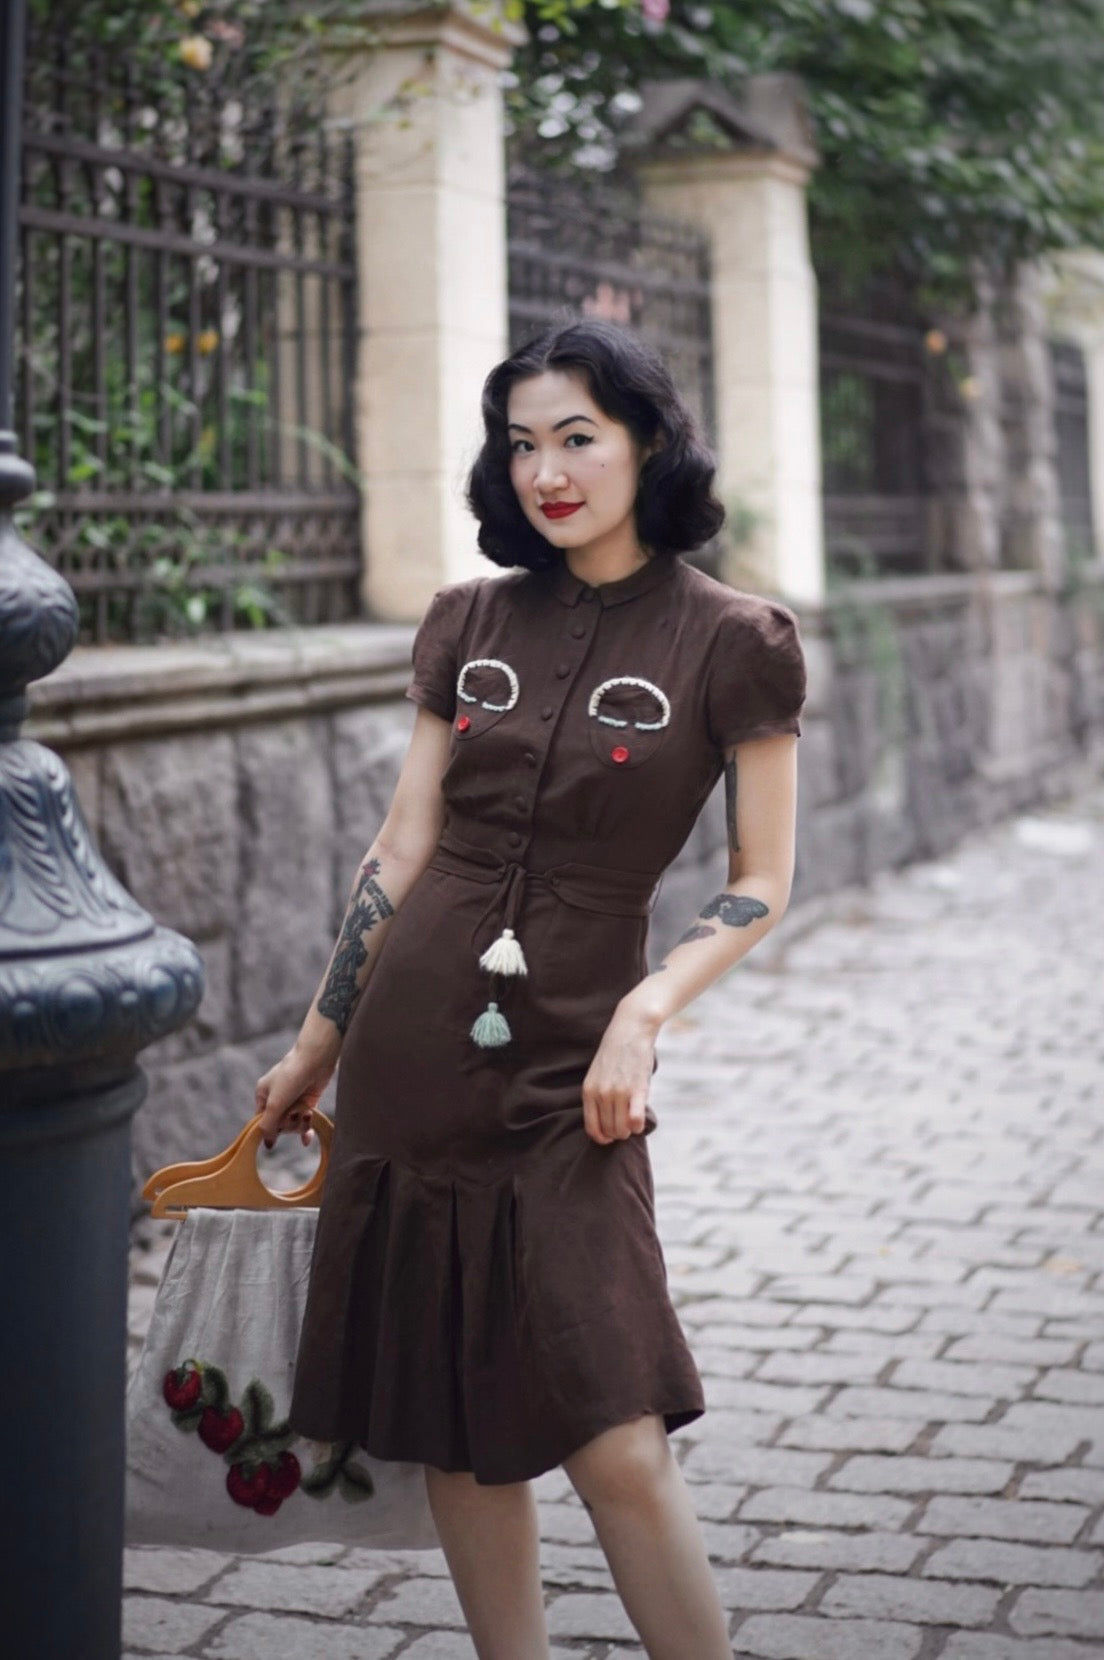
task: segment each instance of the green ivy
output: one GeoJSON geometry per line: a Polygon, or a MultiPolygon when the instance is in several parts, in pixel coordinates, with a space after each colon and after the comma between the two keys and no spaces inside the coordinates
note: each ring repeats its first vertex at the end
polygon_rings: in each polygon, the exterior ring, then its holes
{"type": "Polygon", "coordinates": [[[1007,270],[1017,261],[1063,245],[1100,244],[1104,207],[1104,0],[783,0],[673,0],[665,24],[650,23],[638,6],[590,6],[566,28],[531,17],[530,41],[515,57],[508,96],[513,144],[532,159],[563,167],[615,168],[624,158],[623,141],[643,80],[699,76],[737,92],[749,73],[795,71],[806,83],[822,163],[810,185],[811,219],[818,263],[856,287],[881,270],[903,270],[921,284],[932,306],[959,305],[972,294],[978,265],[1007,270]]]}

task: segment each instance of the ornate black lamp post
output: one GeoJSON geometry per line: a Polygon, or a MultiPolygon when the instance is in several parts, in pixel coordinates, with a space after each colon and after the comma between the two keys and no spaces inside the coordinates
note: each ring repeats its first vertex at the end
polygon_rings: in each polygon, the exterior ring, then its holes
{"type": "Polygon", "coordinates": [[[0,1370],[4,1444],[0,1534],[1,1627],[5,1652],[32,1660],[119,1660],[120,1634],[130,1123],[147,1087],[135,1057],[147,1043],[183,1025],[197,1008],[204,987],[201,960],[189,941],[156,925],[111,876],[90,839],[67,772],[53,752],[18,735],[26,709],[25,687],[62,662],[76,640],[77,606],[69,585],[30,550],[12,525],[12,508],[34,488],[34,470],[17,455],[12,425],[13,306],[24,41],[23,0],[0,0],[0,635],[0,1276],[0,1370]]]}

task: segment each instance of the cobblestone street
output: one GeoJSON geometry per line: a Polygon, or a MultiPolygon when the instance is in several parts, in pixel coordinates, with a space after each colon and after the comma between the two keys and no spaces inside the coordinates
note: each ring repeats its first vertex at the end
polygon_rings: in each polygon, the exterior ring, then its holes
{"type": "MultiPolygon", "coordinates": [[[[774,936],[664,1030],[652,1099],[660,1124],[650,1143],[669,1280],[705,1381],[709,1412],[671,1439],[703,1518],[736,1654],[800,1660],[1080,1660],[1104,1654],[1104,788],[971,837],[954,853],[789,914],[774,936]]],[[[472,1660],[442,1555],[303,1546],[244,1561],[202,1552],[128,1549],[125,1654],[249,1660],[472,1660]]],[[[641,1657],[584,1508],[558,1470],[539,1480],[547,1609],[555,1660],[641,1657]]],[[[167,1244],[164,1225],[135,1230],[131,1338],[138,1343],[167,1244]]]]}

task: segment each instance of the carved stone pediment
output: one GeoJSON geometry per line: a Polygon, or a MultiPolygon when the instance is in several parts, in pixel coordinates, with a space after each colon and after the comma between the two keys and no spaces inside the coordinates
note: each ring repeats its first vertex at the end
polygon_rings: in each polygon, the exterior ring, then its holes
{"type": "Polygon", "coordinates": [[[654,159],[661,155],[750,151],[783,156],[808,168],[816,165],[819,159],[803,82],[793,73],[775,73],[750,77],[737,94],[713,82],[691,78],[644,82],[640,88],[642,106],[624,132],[625,147],[641,159],[654,159]]]}

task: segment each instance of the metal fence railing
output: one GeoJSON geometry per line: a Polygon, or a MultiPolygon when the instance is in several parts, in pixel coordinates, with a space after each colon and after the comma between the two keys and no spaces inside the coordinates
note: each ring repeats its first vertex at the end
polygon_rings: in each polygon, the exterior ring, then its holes
{"type": "Polygon", "coordinates": [[[513,167],[507,181],[510,345],[518,345],[566,308],[581,315],[600,315],[635,326],[660,349],[677,383],[711,440],[715,431],[709,237],[695,227],[648,212],[628,186],[615,188],[513,167]]]}
{"type": "Polygon", "coordinates": [[[360,584],[359,499],[354,470],[350,363],[355,322],[352,162],[347,135],[328,130],[317,110],[289,99],[252,109],[240,99],[197,95],[184,112],[167,114],[120,60],[67,61],[64,39],[32,36],[29,42],[17,308],[20,329],[16,407],[22,452],[37,466],[38,488],[27,534],[72,583],[81,605],[83,638],[100,641],[269,621],[329,621],[355,614],[360,584]]]}
{"type": "Polygon", "coordinates": [[[925,384],[929,371],[924,344],[925,330],[904,299],[890,291],[872,290],[862,305],[845,306],[829,294],[822,298],[820,320],[820,409],[826,552],[830,565],[843,574],[900,574],[930,569],[925,384]]]}

